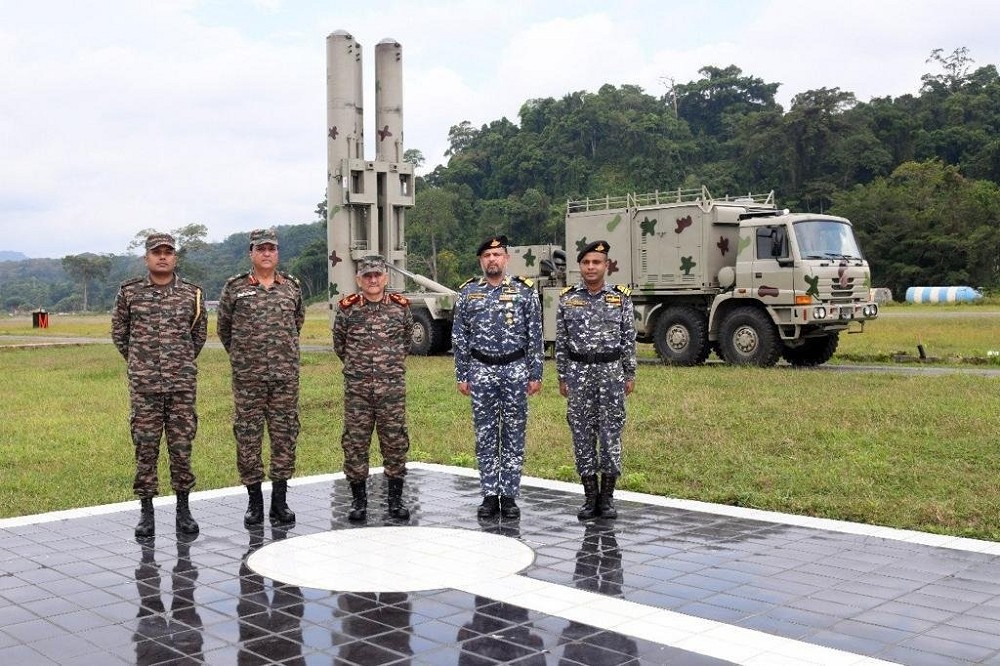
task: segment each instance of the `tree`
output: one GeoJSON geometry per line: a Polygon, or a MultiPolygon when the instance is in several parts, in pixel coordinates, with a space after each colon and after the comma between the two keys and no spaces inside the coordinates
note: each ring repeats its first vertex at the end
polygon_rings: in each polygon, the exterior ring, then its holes
{"type": "Polygon", "coordinates": [[[92,281],[106,279],[112,268],[112,258],[107,255],[96,255],[91,252],[78,255],[68,255],[62,258],[63,269],[82,285],[82,311],[88,311],[88,300],[89,286],[92,281]]]}
{"type": "Polygon", "coordinates": [[[427,266],[433,280],[438,281],[439,277],[438,262],[439,242],[453,231],[457,224],[455,209],[456,196],[453,192],[440,188],[429,188],[424,191],[407,217],[407,237],[409,254],[415,259],[423,259],[427,266]]]}
{"type": "Polygon", "coordinates": [[[290,271],[300,281],[306,300],[317,295],[326,293],[328,278],[328,255],[326,239],[316,239],[302,251],[290,264],[290,271]]]}
{"type": "Polygon", "coordinates": [[[413,165],[416,169],[422,167],[426,160],[421,151],[417,149],[406,149],[403,155],[403,161],[413,165]]]}

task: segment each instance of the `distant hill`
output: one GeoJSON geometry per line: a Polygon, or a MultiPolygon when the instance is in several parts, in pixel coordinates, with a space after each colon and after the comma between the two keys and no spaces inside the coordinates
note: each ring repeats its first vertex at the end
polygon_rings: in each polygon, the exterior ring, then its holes
{"type": "Polygon", "coordinates": [[[21,261],[29,259],[27,256],[20,252],[4,250],[0,250],[0,261],[21,261]]]}

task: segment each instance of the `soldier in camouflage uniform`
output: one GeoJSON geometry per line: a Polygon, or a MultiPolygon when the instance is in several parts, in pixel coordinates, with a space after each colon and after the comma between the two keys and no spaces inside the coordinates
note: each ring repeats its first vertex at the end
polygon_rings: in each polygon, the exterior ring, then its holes
{"type": "Polygon", "coordinates": [[[494,236],[481,244],[476,253],[485,276],[467,281],[462,287],[454,310],[452,341],[458,390],[464,395],[471,396],[473,421],[476,437],[476,451],[483,501],[476,512],[481,519],[491,519],[499,513],[503,518],[516,519],[521,515],[515,499],[518,495],[523,465],[528,402],[527,397],[541,391],[543,346],[540,301],[530,279],[505,275],[509,257],[506,236],[494,236]]]}
{"type": "Polygon", "coordinates": [[[621,438],[626,414],[625,398],[634,388],[636,369],[636,339],[633,310],[628,287],[608,285],[605,280],[610,246],[606,241],[593,241],[577,255],[582,281],[567,288],[560,295],[556,317],[556,364],[561,395],[568,398],[567,419],[572,435],[576,467],[584,486],[585,502],[578,514],[578,519],[585,520],[596,517],[617,518],[612,498],[616,482],[621,473],[621,438]],[[602,475],[598,488],[598,471],[602,475]]]}
{"type": "Polygon", "coordinates": [[[409,351],[413,321],[408,300],[400,294],[385,292],[388,281],[386,264],[381,256],[371,255],[358,260],[356,281],[360,291],[339,300],[333,327],[334,350],[343,363],[344,387],[344,427],[342,438],[344,457],[344,472],[352,490],[352,508],[349,514],[349,521],[360,522],[366,520],[367,498],[366,483],[369,473],[369,453],[373,431],[377,431],[387,485],[388,513],[392,518],[409,520],[409,509],[401,503],[409,442],[406,421],[405,359],[409,351]]]}
{"type": "Polygon", "coordinates": [[[191,469],[191,449],[197,428],[196,399],[197,357],[206,342],[207,327],[202,289],[176,276],[176,241],[170,234],[152,233],[145,240],[145,262],[149,274],[122,283],[116,298],[112,319],[112,340],[126,361],[131,405],[130,422],[136,460],[134,491],[141,501],[141,518],[134,531],[137,538],[154,536],[155,530],[153,498],[158,492],[157,468],[161,436],[165,434],[170,464],[170,483],[177,496],[176,528],[184,534],[197,534],[199,527],[189,511],[188,496],[196,481],[191,469]]]}
{"type": "Polygon", "coordinates": [[[296,516],[287,506],[287,483],[295,471],[296,443],[300,427],[298,409],[299,385],[299,335],[306,316],[298,280],[277,270],[279,249],[276,231],[272,229],[256,229],[250,233],[249,255],[253,270],[231,277],[223,288],[218,307],[217,333],[230,357],[235,408],[233,430],[237,445],[237,467],[241,481],[248,489],[248,508],[243,519],[246,527],[263,523],[263,498],[261,484],[263,479],[262,444],[266,422],[270,443],[270,478],[273,484],[269,516],[272,523],[293,524],[296,516]]]}

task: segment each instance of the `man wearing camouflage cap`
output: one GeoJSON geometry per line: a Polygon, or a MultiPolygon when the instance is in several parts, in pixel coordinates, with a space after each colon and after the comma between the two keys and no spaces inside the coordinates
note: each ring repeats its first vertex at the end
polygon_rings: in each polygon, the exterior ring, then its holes
{"type": "Polygon", "coordinates": [[[356,282],[360,291],[340,299],[335,316],[333,330],[334,350],[343,363],[344,387],[344,427],[342,437],[344,456],[344,472],[352,491],[352,504],[348,519],[353,522],[363,522],[367,515],[367,479],[369,475],[369,453],[373,431],[377,431],[385,475],[388,513],[394,519],[409,520],[409,509],[401,502],[409,442],[406,421],[405,359],[409,351],[413,321],[408,300],[400,294],[387,292],[388,277],[386,263],[378,254],[361,258],[357,263],[356,282]]]}
{"type": "Polygon", "coordinates": [[[264,478],[262,455],[264,428],[266,424],[270,442],[270,477],[272,485],[269,519],[276,524],[293,524],[296,516],[287,505],[287,483],[295,471],[297,437],[300,429],[298,409],[300,352],[299,335],[306,316],[299,283],[294,277],[277,269],[279,257],[277,232],[273,228],[253,230],[249,236],[249,254],[252,270],[231,277],[224,286],[218,305],[217,333],[230,358],[235,409],[233,431],[237,444],[237,470],[248,493],[248,508],[244,517],[245,527],[263,524],[262,482],[264,478]]]}
{"type": "Polygon", "coordinates": [[[597,517],[613,519],[618,516],[612,499],[616,482],[621,473],[621,437],[625,420],[625,398],[634,388],[636,369],[636,339],[633,308],[628,287],[609,285],[605,279],[608,271],[610,246],[607,241],[599,240],[585,245],[577,255],[581,279],[577,284],[565,288],[560,295],[556,315],[556,348],[555,357],[561,395],[568,398],[567,419],[571,431],[576,468],[581,477],[585,498],[584,504],[578,513],[578,519],[587,520],[597,517]]]}
{"type": "Polygon", "coordinates": [[[153,497],[158,494],[158,462],[161,437],[165,435],[170,463],[170,483],[176,494],[176,526],[179,533],[198,534],[199,526],[190,513],[188,495],[196,480],[191,468],[192,443],[197,429],[196,400],[197,358],[208,336],[202,289],[175,274],[177,262],[176,242],[172,235],[152,232],[146,239],[144,260],[148,271],[146,276],[125,281],[119,289],[112,314],[112,340],[127,363],[131,410],[130,416],[131,434],[135,449],[136,469],[133,488],[141,503],[141,517],[134,531],[137,538],[152,537],[155,532],[153,497]]]}

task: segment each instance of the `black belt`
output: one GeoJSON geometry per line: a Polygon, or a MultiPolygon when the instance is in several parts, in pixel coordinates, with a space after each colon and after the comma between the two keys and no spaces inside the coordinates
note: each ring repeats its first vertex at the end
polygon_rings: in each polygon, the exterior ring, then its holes
{"type": "Polygon", "coordinates": [[[487,365],[504,365],[525,357],[526,353],[523,348],[507,354],[496,356],[485,354],[472,347],[471,352],[472,357],[487,365]]]}
{"type": "Polygon", "coordinates": [[[621,356],[621,350],[616,350],[612,351],[580,353],[570,350],[568,353],[569,358],[573,361],[586,364],[602,363],[606,363],[620,360],[621,356]]]}

